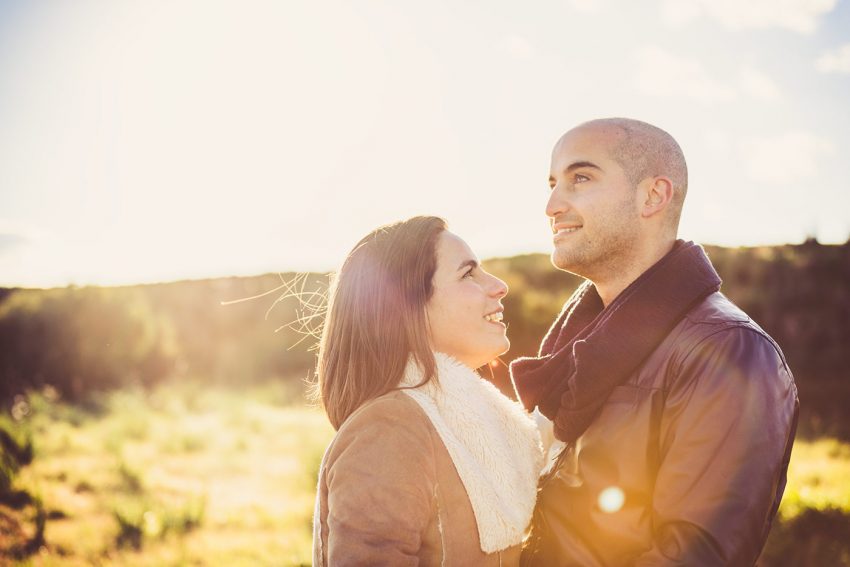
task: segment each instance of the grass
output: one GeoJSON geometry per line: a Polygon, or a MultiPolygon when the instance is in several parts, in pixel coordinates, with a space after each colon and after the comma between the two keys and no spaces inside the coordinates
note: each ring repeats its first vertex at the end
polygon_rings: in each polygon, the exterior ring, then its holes
{"type": "Polygon", "coordinates": [[[791,462],[789,466],[789,481],[780,508],[780,514],[784,520],[793,519],[807,509],[813,509],[821,511],[836,509],[850,515],[850,444],[831,439],[821,439],[811,442],[797,442],[793,449],[791,462]]]}
{"type": "MultiPolygon", "coordinates": [[[[22,564],[36,566],[309,565],[311,560],[311,524],[316,478],[321,457],[333,431],[321,411],[305,407],[300,397],[271,386],[237,392],[188,384],[163,387],[149,394],[127,391],[113,393],[88,409],[67,405],[46,394],[33,395],[17,426],[24,437],[31,435],[35,449],[35,461],[20,470],[15,484],[37,497],[46,517],[44,546],[22,564]]],[[[798,441],[793,452],[785,496],[764,559],[764,565],[847,564],[849,548],[838,543],[850,523],[850,445],[829,438],[812,441],[798,441]]]]}
{"type": "Polygon", "coordinates": [[[45,530],[45,546],[26,562],[34,566],[118,565],[139,566],[188,565],[309,565],[311,560],[311,522],[318,461],[333,432],[324,415],[296,400],[287,402],[268,388],[237,392],[188,386],[167,386],[148,395],[138,392],[118,392],[103,399],[95,412],[87,412],[35,396],[23,425],[32,432],[36,454],[33,463],[20,471],[18,485],[40,495],[49,516],[45,530]]]}
{"type": "Polygon", "coordinates": [[[824,565],[850,565],[850,467],[850,444],[827,438],[811,441],[797,441],[794,447],[788,473],[788,482],[780,507],[779,516],[775,521],[759,564],[765,567],[824,565]]]}

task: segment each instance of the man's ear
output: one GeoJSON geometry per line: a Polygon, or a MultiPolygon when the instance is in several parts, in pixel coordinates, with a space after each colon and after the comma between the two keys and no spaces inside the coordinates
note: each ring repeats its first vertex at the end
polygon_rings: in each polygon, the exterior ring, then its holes
{"type": "Polygon", "coordinates": [[[661,212],[666,209],[673,197],[674,191],[672,182],[669,178],[662,176],[646,178],[642,185],[644,185],[642,193],[645,197],[644,203],[642,205],[641,214],[645,219],[661,212]]]}

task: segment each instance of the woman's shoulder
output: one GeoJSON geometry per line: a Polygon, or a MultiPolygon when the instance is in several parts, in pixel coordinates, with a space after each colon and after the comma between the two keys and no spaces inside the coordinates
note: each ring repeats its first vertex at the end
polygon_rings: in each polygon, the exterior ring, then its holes
{"type": "Polygon", "coordinates": [[[402,390],[394,390],[365,403],[348,417],[339,429],[339,433],[349,429],[357,429],[373,423],[379,423],[390,425],[402,422],[409,426],[416,426],[428,428],[432,428],[429,420],[420,406],[402,390]]]}
{"type": "Polygon", "coordinates": [[[423,410],[412,398],[400,390],[394,390],[366,403],[356,410],[343,422],[333,441],[338,450],[354,444],[362,445],[375,441],[384,446],[392,445],[399,449],[414,448],[420,450],[425,447],[432,451],[433,437],[436,433],[432,424],[423,410]]]}
{"type": "Polygon", "coordinates": [[[435,430],[419,405],[407,395],[400,391],[392,391],[368,402],[351,414],[342,425],[328,448],[325,460],[329,470],[343,462],[370,462],[372,467],[393,466],[400,464],[422,468],[433,468],[435,430]],[[397,464],[387,465],[387,458],[397,464]]]}

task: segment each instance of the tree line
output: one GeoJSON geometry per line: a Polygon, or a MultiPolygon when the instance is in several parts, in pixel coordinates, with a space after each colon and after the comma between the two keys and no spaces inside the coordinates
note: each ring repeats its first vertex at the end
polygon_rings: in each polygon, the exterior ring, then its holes
{"type": "MultiPolygon", "coordinates": [[[[189,379],[236,386],[270,380],[305,381],[311,378],[315,362],[316,331],[321,321],[321,297],[327,290],[329,275],[288,273],[118,287],[70,287],[50,289],[0,289],[0,402],[10,408],[17,394],[50,386],[68,401],[84,403],[98,392],[125,387],[151,387],[164,381],[189,379]]],[[[797,380],[802,404],[801,433],[814,436],[828,434],[850,439],[850,418],[842,415],[850,394],[850,243],[829,246],[810,241],[799,245],[746,248],[705,247],[724,282],[721,290],[741,307],[781,345],[797,380]]],[[[485,267],[508,283],[511,291],[504,301],[512,348],[503,361],[535,353],[542,337],[562,305],[581,281],[578,277],[554,269],[545,254],[534,254],[487,260],[485,267]]],[[[506,368],[502,366],[491,370],[495,383],[509,391],[506,368]]]]}

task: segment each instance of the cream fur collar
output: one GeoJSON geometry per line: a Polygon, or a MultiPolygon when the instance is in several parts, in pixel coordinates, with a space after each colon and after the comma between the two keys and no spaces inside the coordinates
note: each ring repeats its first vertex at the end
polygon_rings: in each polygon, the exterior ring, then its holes
{"type": "MultiPolygon", "coordinates": [[[[491,553],[520,543],[530,522],[535,504],[538,477],[542,464],[542,448],[539,433],[533,420],[520,405],[501,394],[496,387],[482,378],[473,370],[445,354],[435,353],[438,382],[432,381],[418,388],[402,390],[421,406],[443,441],[469,497],[477,524],[482,552],[491,553]]],[[[422,372],[412,360],[408,363],[401,386],[414,386],[422,380],[422,372]]]]}

